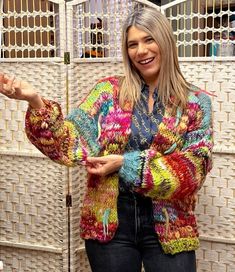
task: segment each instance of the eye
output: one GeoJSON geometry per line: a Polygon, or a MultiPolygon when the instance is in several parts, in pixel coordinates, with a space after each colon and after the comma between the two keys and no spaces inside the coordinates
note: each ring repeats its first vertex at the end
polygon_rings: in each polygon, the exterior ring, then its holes
{"type": "Polygon", "coordinates": [[[149,43],[155,42],[153,41],[155,40],[151,37],[147,37],[149,38],[146,38],[146,42],[149,43]]]}
{"type": "Polygon", "coordinates": [[[126,46],[129,48],[136,48],[137,47],[137,43],[130,43],[126,46]]]}

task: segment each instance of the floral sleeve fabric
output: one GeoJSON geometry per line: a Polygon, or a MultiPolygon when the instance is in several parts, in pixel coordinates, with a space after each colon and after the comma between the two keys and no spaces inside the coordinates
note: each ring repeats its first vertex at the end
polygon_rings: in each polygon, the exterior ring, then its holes
{"type": "Polygon", "coordinates": [[[45,107],[39,110],[29,108],[26,115],[26,133],[30,141],[44,154],[54,161],[68,166],[72,166],[85,161],[87,156],[94,156],[99,153],[100,147],[97,140],[99,136],[99,116],[102,114],[101,109],[112,97],[112,85],[108,82],[101,82],[96,85],[76,110],[74,110],[64,119],[61,109],[58,103],[48,100],[44,100],[45,107]]]}
{"type": "MultiPolygon", "coordinates": [[[[199,190],[207,174],[210,170],[212,165],[211,159],[213,142],[212,131],[212,120],[211,99],[204,93],[191,96],[190,104],[188,111],[190,116],[193,112],[195,116],[191,116],[191,122],[189,122],[187,131],[183,137],[183,143],[182,148],[177,149],[177,143],[173,144],[172,148],[165,153],[159,152],[154,148],[143,151],[135,151],[124,154],[124,163],[118,174],[123,178],[123,180],[134,188],[134,190],[147,196],[159,199],[181,199],[194,193],[199,190]]],[[[158,133],[161,134],[161,129],[158,133]]],[[[171,137],[170,132],[168,137],[171,137]]]]}

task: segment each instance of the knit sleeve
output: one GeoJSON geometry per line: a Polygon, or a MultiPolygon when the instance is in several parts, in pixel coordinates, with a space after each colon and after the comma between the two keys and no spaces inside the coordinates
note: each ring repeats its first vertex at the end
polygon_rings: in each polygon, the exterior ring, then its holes
{"type": "Polygon", "coordinates": [[[91,91],[78,107],[71,112],[66,118],[64,118],[59,104],[53,101],[43,99],[45,104],[44,108],[37,110],[29,107],[26,116],[25,125],[26,123],[26,134],[30,141],[44,154],[54,161],[68,166],[72,166],[84,162],[88,156],[96,156],[99,152],[100,148],[98,140],[100,130],[99,121],[101,114],[101,109],[104,104],[112,98],[112,85],[108,82],[99,82],[91,91]]]}
{"type": "Polygon", "coordinates": [[[206,94],[202,93],[198,96],[200,107],[200,111],[194,121],[190,128],[184,137],[184,144],[181,150],[164,155],[152,149],[131,152],[124,154],[124,162],[119,172],[119,174],[122,178],[129,186],[133,187],[135,191],[153,198],[170,199],[180,199],[192,194],[199,190],[203,183],[207,174],[210,170],[212,166],[212,154],[213,140],[212,119],[211,100],[206,94]]]}

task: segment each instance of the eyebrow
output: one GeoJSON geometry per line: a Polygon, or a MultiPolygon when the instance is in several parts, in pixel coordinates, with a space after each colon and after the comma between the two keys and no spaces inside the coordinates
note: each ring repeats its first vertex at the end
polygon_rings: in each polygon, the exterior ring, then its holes
{"type": "MultiPolygon", "coordinates": [[[[150,38],[154,38],[150,35],[147,35],[143,37],[140,39],[146,40],[144,39],[150,38]]],[[[127,44],[136,42],[136,40],[127,40],[127,44]]]]}

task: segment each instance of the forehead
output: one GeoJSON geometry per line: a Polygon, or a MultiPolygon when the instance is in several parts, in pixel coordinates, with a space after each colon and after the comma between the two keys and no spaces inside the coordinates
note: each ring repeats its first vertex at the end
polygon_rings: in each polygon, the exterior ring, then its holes
{"type": "Polygon", "coordinates": [[[127,38],[128,42],[130,40],[134,40],[143,38],[147,36],[151,36],[149,32],[147,32],[144,30],[140,28],[135,26],[131,26],[128,30],[127,34],[127,38]]]}

